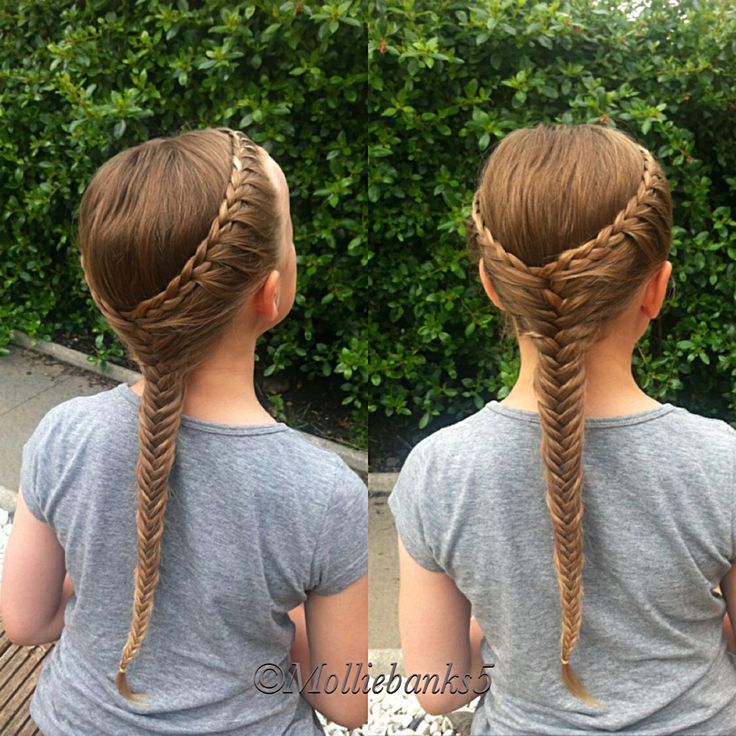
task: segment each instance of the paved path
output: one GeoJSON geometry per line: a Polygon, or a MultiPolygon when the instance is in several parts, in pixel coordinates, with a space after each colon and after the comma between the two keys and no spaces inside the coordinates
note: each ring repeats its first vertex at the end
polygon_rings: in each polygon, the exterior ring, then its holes
{"type": "Polygon", "coordinates": [[[398,649],[400,645],[397,612],[397,605],[399,588],[398,579],[398,561],[397,538],[392,516],[387,504],[387,497],[371,497],[369,503],[369,648],[374,649],[398,649]]]}
{"type": "Polygon", "coordinates": [[[5,490],[0,499],[0,505],[8,508],[9,504],[2,501],[13,501],[18,488],[22,447],[44,414],[54,406],[74,396],[93,394],[113,387],[116,382],[31,351],[11,346],[9,355],[0,356],[0,425],[2,429],[0,444],[0,484],[5,490]]]}

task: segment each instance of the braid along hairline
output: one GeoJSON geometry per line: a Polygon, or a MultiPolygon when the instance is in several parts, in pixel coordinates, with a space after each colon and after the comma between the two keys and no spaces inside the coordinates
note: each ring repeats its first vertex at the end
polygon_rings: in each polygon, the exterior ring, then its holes
{"type": "Polygon", "coordinates": [[[228,135],[231,143],[231,173],[219,211],[213,220],[208,233],[198,245],[179,273],[172,277],[166,287],[156,294],[138,303],[135,307],[125,310],[118,310],[101,298],[90,285],[90,290],[97,305],[106,316],[119,324],[134,323],[139,325],[160,320],[160,312],[167,312],[178,307],[183,299],[192,291],[198,282],[200,276],[210,270],[211,265],[207,258],[210,251],[217,243],[221,231],[230,223],[233,212],[241,207],[239,193],[248,180],[247,174],[254,169],[246,165],[248,160],[255,161],[259,158],[257,146],[244,133],[221,127],[218,131],[228,135]]]}
{"type": "Polygon", "coordinates": [[[195,288],[199,274],[207,272],[211,266],[207,259],[208,253],[218,241],[221,232],[227,225],[231,218],[232,213],[240,207],[238,192],[247,181],[246,172],[252,169],[243,165],[246,158],[257,159],[258,155],[256,145],[241,132],[222,127],[219,131],[225,133],[231,140],[231,174],[217,215],[214,219],[207,235],[181,269],[179,274],[175,275],[161,292],[141,302],[132,309],[121,312],[122,318],[130,320],[145,320],[147,313],[157,310],[169,311],[177,307],[185,296],[195,288]]]}
{"type": "Polygon", "coordinates": [[[540,266],[528,265],[517,256],[507,250],[493,235],[483,219],[480,209],[480,189],[476,190],[473,197],[471,215],[479,241],[491,250],[491,258],[531,277],[537,277],[539,289],[549,288],[554,278],[567,272],[583,271],[592,263],[604,258],[612,247],[619,245],[626,240],[626,226],[633,220],[638,221],[640,217],[640,210],[659,178],[655,168],[655,162],[649,151],[642,146],[637,146],[642,156],[643,162],[642,178],[636,192],[619,212],[612,223],[605,226],[592,238],[581,244],[562,251],[553,261],[540,266]]]}

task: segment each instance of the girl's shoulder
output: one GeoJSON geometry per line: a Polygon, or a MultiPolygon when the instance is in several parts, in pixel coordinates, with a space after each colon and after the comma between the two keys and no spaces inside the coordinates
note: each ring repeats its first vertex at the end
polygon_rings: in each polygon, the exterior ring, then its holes
{"type": "Polygon", "coordinates": [[[35,440],[57,441],[66,437],[70,434],[89,433],[98,428],[100,420],[118,427],[127,412],[119,397],[121,385],[125,389],[125,383],[109,389],[95,394],[72,397],[50,408],[38,423],[31,437],[35,440]]]}
{"type": "MultiPolygon", "coordinates": [[[[183,447],[203,447],[236,459],[242,443],[258,447],[259,455],[270,465],[294,469],[304,480],[317,477],[322,483],[329,480],[331,485],[347,481],[359,485],[363,482],[334,449],[321,446],[316,438],[309,437],[281,422],[271,424],[238,426],[219,424],[184,415],[181,420],[177,442],[183,447]]],[[[57,447],[67,454],[74,451],[76,445],[91,445],[105,447],[129,445],[137,447],[139,398],[124,383],[95,394],[75,397],[60,403],[49,410],[37,425],[29,441],[37,449],[50,450],[57,447]]]]}
{"type": "MultiPolygon", "coordinates": [[[[445,469],[467,465],[469,458],[477,454],[514,455],[528,451],[536,451],[541,431],[538,413],[514,408],[492,400],[472,414],[459,421],[441,428],[424,438],[413,447],[406,462],[411,465],[430,465],[437,469],[445,469]]],[[[730,460],[736,459],[736,430],[724,420],[698,414],[680,406],[666,403],[655,408],[636,414],[586,419],[586,435],[605,438],[605,442],[620,443],[650,441],[660,447],[662,452],[687,448],[690,452],[722,455],[730,460]]]]}
{"type": "Polygon", "coordinates": [[[436,469],[441,473],[458,464],[466,464],[469,457],[480,451],[487,450],[494,445],[497,436],[503,437],[502,424],[490,409],[490,405],[495,402],[490,402],[476,412],[456,422],[440,428],[425,437],[412,447],[402,467],[401,473],[405,475],[413,469],[426,469],[428,473],[436,469]]]}
{"type": "Polygon", "coordinates": [[[736,429],[723,419],[698,414],[679,406],[673,406],[666,424],[668,429],[679,432],[686,431],[690,433],[695,437],[707,441],[716,441],[729,443],[736,446],[736,429]]]}

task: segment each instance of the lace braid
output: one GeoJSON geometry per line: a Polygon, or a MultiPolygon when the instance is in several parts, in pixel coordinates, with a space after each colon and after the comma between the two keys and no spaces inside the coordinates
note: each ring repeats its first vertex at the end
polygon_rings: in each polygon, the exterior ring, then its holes
{"type": "Polygon", "coordinates": [[[122,337],[139,363],[145,380],[139,413],[139,455],[136,468],[136,496],[137,562],[134,575],[134,596],[130,629],[120,659],[116,681],[117,690],[129,700],[140,700],[144,694],[131,692],[127,679],[127,668],[139,652],[147,632],[153,609],[154,594],[158,583],[165,512],[169,494],[168,479],[175,460],[177,435],[184,402],[186,380],[193,366],[192,356],[182,349],[182,335],[175,327],[184,312],[200,341],[221,327],[217,317],[233,307],[222,299],[243,292],[243,278],[233,278],[233,270],[250,271],[247,251],[228,240],[231,230],[244,219],[239,215],[253,193],[254,179],[263,176],[256,145],[241,133],[227,129],[218,129],[229,136],[231,147],[231,173],[222,202],[206,236],[183,266],[162,291],[129,309],[117,309],[98,290],[82,262],[93,299],[116,332],[122,337]]]}
{"type": "Polygon", "coordinates": [[[479,191],[473,199],[472,217],[486,272],[492,280],[502,302],[517,324],[520,333],[534,339],[539,358],[533,384],[538,403],[542,437],[540,449],[545,471],[546,498],[553,529],[553,557],[560,594],[562,621],[560,644],[561,680],[572,694],[592,705],[598,705],[578,678],[569,661],[577,643],[582,622],[583,572],[583,478],[582,457],[584,438],[585,355],[597,338],[602,323],[612,316],[608,305],[592,297],[602,268],[610,274],[612,265],[617,264],[623,274],[637,244],[638,232],[653,206],[652,196],[663,181],[649,152],[639,146],[643,161],[643,173],[637,190],[612,222],[583,244],[563,251],[552,261],[541,266],[529,266],[502,246],[494,237],[482,218],[479,191]]]}
{"type": "MultiPolygon", "coordinates": [[[[212,222],[210,230],[180,271],[170,280],[165,289],[128,310],[118,310],[105,300],[90,283],[90,291],[97,305],[114,328],[127,336],[135,337],[131,325],[143,340],[133,340],[133,342],[144,342],[156,326],[161,324],[168,314],[180,310],[187,299],[193,295],[198,284],[208,291],[219,285],[222,258],[220,245],[224,235],[232,229],[236,220],[235,215],[247,200],[247,189],[250,183],[248,175],[260,172],[257,147],[241,133],[227,129],[219,129],[230,137],[232,149],[232,173],[216,218],[212,222]]],[[[85,272],[89,284],[89,276],[85,272]]]]}
{"type": "Polygon", "coordinates": [[[143,325],[157,323],[170,312],[178,310],[183,302],[194,290],[197,284],[207,287],[209,282],[217,280],[217,246],[226,232],[234,226],[236,213],[246,201],[248,174],[259,172],[257,147],[244,136],[228,129],[220,129],[231,138],[233,152],[232,157],[232,173],[216,218],[213,221],[208,234],[185,264],[180,273],[173,277],[162,292],[141,302],[133,309],[121,313],[122,318],[143,325]]]}

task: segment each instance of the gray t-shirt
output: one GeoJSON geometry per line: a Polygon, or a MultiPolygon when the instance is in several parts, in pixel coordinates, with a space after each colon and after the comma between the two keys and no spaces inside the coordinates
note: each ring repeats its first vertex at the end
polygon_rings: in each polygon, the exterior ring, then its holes
{"type": "Polygon", "coordinates": [[[468,600],[485,636],[481,650],[493,682],[474,715],[472,734],[577,734],[619,730],[634,734],[723,734],[736,732],[736,657],[727,653],[722,633],[724,600],[712,592],[736,559],[734,517],[736,506],[736,432],[722,421],[704,418],[668,404],[640,414],[587,421],[584,455],[584,590],[580,639],[570,661],[591,695],[608,709],[600,712],[570,695],[560,680],[560,602],[554,566],[551,522],[545,499],[538,415],[491,402],[477,413],[426,438],[412,449],[389,500],[401,540],[409,553],[423,568],[448,574],[468,600]]]}
{"type": "MultiPolygon", "coordinates": [[[[128,670],[129,686],[148,695],[146,704],[131,704],[118,694],[114,681],[131,618],[136,547],[135,516],[135,467],[138,449],[137,418],[138,397],[124,384],[96,395],[72,399],[49,411],[23,449],[21,488],[32,515],[52,526],[63,548],[75,591],[66,608],[64,633],[48,658],[31,705],[31,714],[45,736],[156,734],[300,735],[324,733],[313,710],[293,685],[292,692],[261,693],[253,684],[258,667],[271,662],[287,674],[294,628],[286,613],[304,601],[309,590],[327,596],[343,589],[367,572],[367,491],[361,479],[335,454],[315,446],[284,424],[238,427],[182,418],[164,525],[159,583],[147,636],[128,670]]],[[[262,673],[264,684],[272,686],[279,674],[262,673]]]]}

